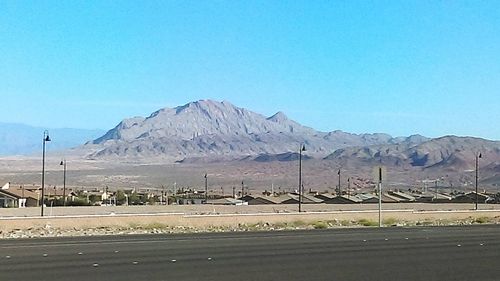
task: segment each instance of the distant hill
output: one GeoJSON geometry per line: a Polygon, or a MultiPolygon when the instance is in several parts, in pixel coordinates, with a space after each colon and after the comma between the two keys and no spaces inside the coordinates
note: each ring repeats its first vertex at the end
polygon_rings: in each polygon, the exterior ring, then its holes
{"type": "MultiPolygon", "coordinates": [[[[0,155],[4,156],[9,155],[27,155],[40,152],[42,147],[42,139],[45,128],[34,127],[22,124],[8,123],[0,123],[0,155]]],[[[105,132],[101,130],[90,130],[65,128],[63,129],[49,129],[50,136],[53,140],[48,145],[51,150],[60,150],[75,147],[83,144],[89,140],[96,138],[105,132]]]]}
{"type": "Polygon", "coordinates": [[[500,172],[498,168],[500,160],[500,142],[470,137],[445,136],[434,139],[430,139],[423,141],[419,138],[416,142],[414,137],[410,137],[400,143],[394,144],[388,144],[358,147],[352,147],[340,149],[329,155],[324,159],[351,165],[358,165],[375,164],[380,163],[384,165],[403,168],[409,168],[414,167],[426,170],[437,170],[453,172],[461,172],[468,170],[475,169],[475,158],[477,153],[482,153],[481,163],[486,163],[482,169],[494,173],[500,172]]]}
{"type": "MultiPolygon", "coordinates": [[[[302,125],[288,118],[283,112],[279,112],[269,117],[264,116],[246,109],[237,107],[226,101],[220,102],[209,100],[201,100],[174,108],[164,108],[153,113],[148,117],[136,117],[124,120],[115,127],[102,136],[87,144],[81,148],[89,151],[88,158],[93,159],[111,159],[115,158],[146,159],[159,158],[176,161],[181,161],[186,158],[210,157],[215,158],[230,158],[237,159],[246,156],[261,156],[261,160],[265,158],[265,154],[274,155],[293,152],[297,152],[301,143],[306,145],[308,157],[324,157],[338,149],[354,146],[366,146],[400,142],[401,138],[394,138],[386,134],[352,134],[340,131],[328,132],[321,132],[302,125]]],[[[428,140],[423,137],[415,137],[414,142],[428,140]]],[[[275,157],[270,157],[270,161],[279,160],[275,157]]]]}

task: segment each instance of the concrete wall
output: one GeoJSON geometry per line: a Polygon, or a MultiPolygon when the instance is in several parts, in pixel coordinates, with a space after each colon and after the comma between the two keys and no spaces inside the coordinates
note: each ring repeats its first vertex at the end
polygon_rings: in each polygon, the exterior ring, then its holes
{"type": "MultiPolygon", "coordinates": [[[[242,224],[271,223],[292,223],[297,221],[310,222],[336,220],[357,220],[364,219],[378,221],[378,211],[342,211],[338,212],[292,213],[280,214],[238,214],[204,215],[166,214],[140,215],[75,216],[58,217],[16,218],[0,218],[0,231],[7,231],[48,227],[59,229],[81,229],[113,226],[118,227],[145,226],[153,224],[159,224],[171,226],[180,226],[200,228],[225,226],[230,227],[242,224]]],[[[479,217],[500,218],[500,211],[496,210],[472,211],[410,211],[395,210],[383,212],[383,219],[392,219],[404,221],[445,220],[460,220],[479,217]]]]}

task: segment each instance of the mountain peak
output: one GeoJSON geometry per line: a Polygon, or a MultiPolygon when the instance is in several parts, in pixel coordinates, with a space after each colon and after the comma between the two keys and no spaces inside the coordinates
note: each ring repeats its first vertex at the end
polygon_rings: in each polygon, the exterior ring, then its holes
{"type": "Polygon", "coordinates": [[[267,120],[279,123],[289,120],[287,116],[281,111],[280,111],[271,116],[272,117],[267,118],[267,120]]]}

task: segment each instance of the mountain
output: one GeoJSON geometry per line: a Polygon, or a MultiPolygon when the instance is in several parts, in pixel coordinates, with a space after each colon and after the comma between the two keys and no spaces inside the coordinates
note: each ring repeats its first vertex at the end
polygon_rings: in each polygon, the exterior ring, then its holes
{"type": "Polygon", "coordinates": [[[498,165],[494,165],[500,163],[500,141],[493,141],[470,137],[446,136],[434,139],[426,139],[419,136],[413,136],[395,144],[390,143],[381,145],[363,146],[344,148],[336,151],[325,158],[325,160],[335,161],[340,163],[353,165],[355,162],[359,165],[380,163],[384,165],[403,168],[420,168],[426,170],[437,170],[455,172],[462,172],[468,170],[475,169],[475,158],[477,153],[481,153],[481,163],[487,163],[483,170],[494,172],[498,172],[498,165]]]}
{"type": "Polygon", "coordinates": [[[351,134],[340,131],[328,132],[321,132],[302,125],[288,118],[282,111],[268,117],[233,105],[227,101],[219,102],[211,100],[201,100],[174,108],[164,108],[153,113],[148,117],[136,117],[124,120],[115,127],[102,136],[87,144],[81,148],[89,151],[88,158],[97,159],[127,158],[137,160],[154,158],[177,161],[181,161],[186,158],[213,157],[227,157],[235,159],[247,156],[255,156],[269,154],[275,155],[292,152],[297,152],[301,143],[306,145],[308,155],[312,157],[323,157],[338,149],[353,146],[365,146],[399,142],[399,139],[383,134],[351,134]]]}
{"type": "MultiPolygon", "coordinates": [[[[41,151],[44,128],[35,127],[22,124],[8,123],[0,123],[0,155],[29,155],[41,151]]],[[[81,145],[87,141],[103,134],[103,130],[90,130],[65,128],[63,129],[48,129],[52,140],[48,145],[50,150],[60,150],[75,147],[81,145]]]]}

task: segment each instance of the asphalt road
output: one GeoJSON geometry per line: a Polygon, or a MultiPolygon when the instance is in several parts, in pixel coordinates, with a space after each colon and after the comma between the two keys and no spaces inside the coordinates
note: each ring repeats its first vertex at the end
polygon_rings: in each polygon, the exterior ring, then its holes
{"type": "Polygon", "coordinates": [[[104,280],[145,280],[256,280],[260,281],[303,280],[440,280],[500,280],[500,226],[469,226],[464,227],[400,228],[373,228],[257,233],[241,233],[132,236],[11,240],[0,240],[0,280],[49,280],[53,281],[104,280]]]}

